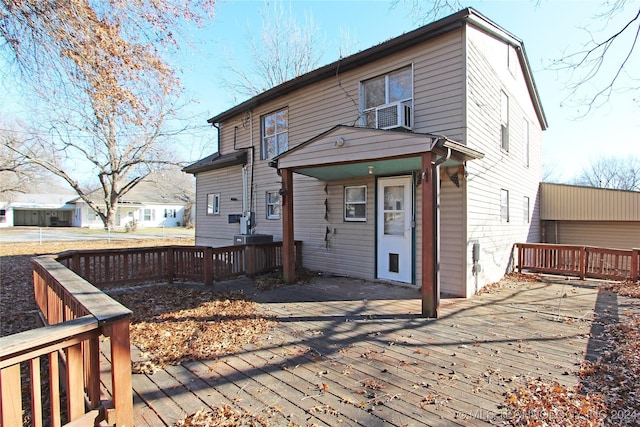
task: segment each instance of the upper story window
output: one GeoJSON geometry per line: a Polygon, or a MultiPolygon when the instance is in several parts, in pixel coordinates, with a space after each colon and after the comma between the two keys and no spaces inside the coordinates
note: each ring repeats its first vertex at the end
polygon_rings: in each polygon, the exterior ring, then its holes
{"type": "Polygon", "coordinates": [[[388,129],[402,127],[412,129],[412,110],[413,91],[412,68],[406,67],[387,74],[370,79],[362,82],[362,107],[365,126],[371,128],[388,129]]]}
{"type": "Polygon", "coordinates": [[[501,91],[500,96],[500,104],[501,142],[501,148],[505,151],[509,152],[509,101],[508,97],[504,91],[501,91]]]}
{"type": "Polygon", "coordinates": [[[288,149],[288,108],[285,108],[262,116],[261,127],[262,159],[269,159],[274,157],[288,149]]]}

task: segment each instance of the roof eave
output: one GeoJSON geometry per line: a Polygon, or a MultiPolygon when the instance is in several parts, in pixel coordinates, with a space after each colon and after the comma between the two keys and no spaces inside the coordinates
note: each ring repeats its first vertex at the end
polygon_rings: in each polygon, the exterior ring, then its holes
{"type": "Polygon", "coordinates": [[[391,52],[395,52],[406,49],[462,27],[465,19],[472,14],[472,9],[466,8],[456,13],[427,25],[347,57],[338,60],[288,81],[257,95],[242,103],[222,113],[207,120],[209,124],[219,123],[233,116],[244,112],[264,103],[313,83],[335,76],[340,72],[344,72],[372,62],[387,56],[391,52]]]}

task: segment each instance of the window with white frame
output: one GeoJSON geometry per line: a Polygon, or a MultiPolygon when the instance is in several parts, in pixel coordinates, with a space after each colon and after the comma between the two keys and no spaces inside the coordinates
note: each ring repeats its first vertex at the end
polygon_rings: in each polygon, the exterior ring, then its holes
{"type": "MultiPolygon", "coordinates": [[[[362,96],[363,123],[366,127],[373,128],[383,127],[377,118],[377,109],[382,106],[394,103],[401,103],[412,107],[413,89],[412,68],[409,66],[362,82],[361,96],[362,96]]],[[[412,117],[408,117],[409,121],[412,117]]]]}
{"type": "Polygon", "coordinates": [[[207,194],[207,215],[219,215],[220,211],[220,194],[207,194]]]}
{"type": "Polygon", "coordinates": [[[367,188],[365,184],[361,186],[349,186],[344,188],[344,203],[345,209],[344,220],[347,221],[362,222],[366,221],[366,208],[367,188]]]}
{"type": "Polygon", "coordinates": [[[268,191],[266,194],[266,219],[280,219],[281,213],[281,200],[280,195],[278,191],[268,191]]]}
{"type": "Polygon", "coordinates": [[[508,97],[504,91],[501,91],[500,96],[500,119],[501,141],[501,148],[505,151],[509,152],[509,101],[508,97]]]}
{"type": "Polygon", "coordinates": [[[155,219],[155,210],[150,208],[144,208],[141,213],[142,215],[141,220],[147,222],[156,220],[155,219]]]}
{"type": "Polygon", "coordinates": [[[523,132],[524,148],[524,162],[525,166],[529,167],[530,157],[530,136],[529,132],[530,130],[530,126],[528,120],[527,121],[525,117],[524,122],[523,132]]]}
{"type": "Polygon", "coordinates": [[[164,211],[164,218],[176,218],[176,209],[174,208],[165,208],[164,211]]]}
{"type": "Polygon", "coordinates": [[[529,223],[530,221],[530,201],[529,197],[525,196],[523,200],[523,220],[525,224],[529,223]]]}
{"type": "Polygon", "coordinates": [[[509,191],[504,189],[501,189],[500,198],[500,212],[501,222],[506,223],[510,222],[509,221],[509,191]]]}
{"type": "Polygon", "coordinates": [[[274,157],[288,149],[288,108],[285,108],[262,116],[261,127],[262,159],[269,159],[274,157]]]}
{"type": "Polygon", "coordinates": [[[2,223],[6,222],[6,209],[0,209],[0,223],[2,223]]]}

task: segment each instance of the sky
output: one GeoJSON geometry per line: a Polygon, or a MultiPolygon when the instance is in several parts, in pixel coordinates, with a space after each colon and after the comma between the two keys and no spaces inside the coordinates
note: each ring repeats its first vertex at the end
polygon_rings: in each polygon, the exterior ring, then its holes
{"type": "MultiPolygon", "coordinates": [[[[572,81],[568,72],[550,70],[551,62],[569,51],[578,49],[589,40],[590,34],[583,28],[588,27],[598,41],[619,28],[621,22],[634,16],[638,9],[639,1],[628,0],[626,9],[605,26],[605,21],[593,18],[605,10],[599,1],[512,0],[488,1],[466,3],[523,41],[549,125],[543,136],[543,162],[552,179],[564,182],[569,181],[600,156],[634,156],[640,158],[640,93],[624,90],[625,81],[607,103],[585,115],[585,109],[567,104],[568,86],[572,81]]],[[[216,3],[216,15],[211,23],[197,32],[195,46],[181,57],[182,77],[187,93],[192,94],[197,102],[192,108],[194,119],[206,124],[206,119],[237,104],[221,82],[221,75],[229,79],[228,58],[239,64],[247,64],[248,34],[259,35],[261,27],[259,9],[264,7],[265,1],[227,1],[216,3]]],[[[297,0],[284,3],[301,22],[311,17],[320,30],[320,38],[324,40],[324,54],[319,66],[335,61],[339,57],[341,42],[347,33],[352,54],[421,26],[401,1],[392,9],[389,1],[338,1],[334,0],[312,1],[297,0]]],[[[636,71],[635,78],[640,78],[640,54],[638,49],[627,69],[636,71]]],[[[614,47],[609,53],[612,64],[618,64],[625,55],[614,47]]]]}

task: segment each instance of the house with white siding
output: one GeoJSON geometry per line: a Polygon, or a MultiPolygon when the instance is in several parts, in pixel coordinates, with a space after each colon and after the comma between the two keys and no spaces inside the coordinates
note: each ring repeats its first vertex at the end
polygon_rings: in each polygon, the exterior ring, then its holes
{"type": "MultiPolygon", "coordinates": [[[[160,186],[150,180],[143,180],[118,200],[114,224],[115,228],[137,227],[135,228],[156,227],[179,227],[192,222],[191,213],[191,204],[180,194],[169,190],[161,191],[171,187],[170,182],[160,186]]],[[[71,226],[91,228],[103,228],[104,224],[98,214],[81,198],[77,197],[69,202],[74,207],[71,226]]],[[[98,190],[93,194],[96,203],[100,206],[102,202],[98,190]]]]}
{"type": "Polygon", "coordinates": [[[294,279],[293,240],[302,240],[303,265],[308,269],[340,275],[402,283],[423,288],[423,313],[435,317],[440,295],[469,297],[486,284],[499,280],[511,267],[514,242],[540,242],[538,185],[541,179],[541,135],[547,124],[522,41],[470,7],[445,18],[285,82],[209,119],[218,134],[218,152],[183,169],[196,176],[196,245],[224,246],[233,244],[238,234],[283,240],[284,276],[287,281],[294,279]]]}

